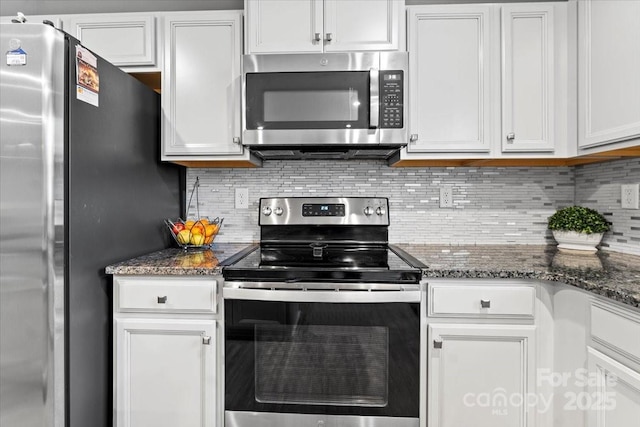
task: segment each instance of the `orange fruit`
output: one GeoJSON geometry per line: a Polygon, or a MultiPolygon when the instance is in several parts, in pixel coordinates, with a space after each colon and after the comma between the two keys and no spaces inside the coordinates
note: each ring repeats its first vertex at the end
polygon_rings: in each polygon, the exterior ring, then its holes
{"type": "Polygon", "coordinates": [[[212,225],[210,224],[205,226],[205,236],[208,237],[212,236],[216,233],[217,229],[215,225],[212,225]]]}
{"type": "Polygon", "coordinates": [[[209,220],[206,218],[200,218],[199,222],[206,226],[207,225],[209,224],[209,220]]]}
{"type": "Polygon", "coordinates": [[[205,226],[198,222],[196,223],[195,223],[191,229],[191,232],[194,234],[205,234],[205,226]]]}
{"type": "Polygon", "coordinates": [[[185,227],[188,231],[189,230],[194,226],[195,222],[196,221],[190,220],[189,220],[185,222],[185,227]]]}

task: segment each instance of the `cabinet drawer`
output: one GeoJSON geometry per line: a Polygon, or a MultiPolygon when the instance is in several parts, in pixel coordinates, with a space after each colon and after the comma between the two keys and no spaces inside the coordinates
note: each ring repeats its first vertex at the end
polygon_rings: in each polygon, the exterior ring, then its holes
{"type": "Polygon", "coordinates": [[[432,285],[430,288],[429,315],[439,317],[479,317],[483,318],[502,317],[534,318],[536,292],[534,287],[526,286],[496,286],[474,285],[432,285]]]}
{"type": "Polygon", "coordinates": [[[591,324],[590,328],[591,338],[596,342],[640,364],[640,315],[631,312],[611,305],[592,302],[590,311],[591,319],[591,324]]]}
{"type": "Polygon", "coordinates": [[[217,281],[212,279],[178,278],[167,278],[163,277],[142,279],[116,277],[113,282],[116,287],[115,300],[117,311],[126,312],[146,311],[169,312],[199,312],[216,313],[217,307],[216,303],[217,281]]]}

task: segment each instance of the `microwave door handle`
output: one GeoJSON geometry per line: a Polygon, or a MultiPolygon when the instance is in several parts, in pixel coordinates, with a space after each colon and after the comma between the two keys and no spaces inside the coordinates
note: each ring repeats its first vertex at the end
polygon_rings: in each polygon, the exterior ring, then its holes
{"type": "Polygon", "coordinates": [[[369,124],[370,128],[377,128],[379,124],[379,70],[371,68],[369,72],[370,90],[370,109],[369,124]]]}

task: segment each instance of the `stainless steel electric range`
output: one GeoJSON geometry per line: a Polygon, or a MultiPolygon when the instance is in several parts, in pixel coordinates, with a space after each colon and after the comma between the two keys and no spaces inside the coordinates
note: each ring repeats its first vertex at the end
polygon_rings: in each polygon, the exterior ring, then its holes
{"type": "Polygon", "coordinates": [[[348,427],[365,425],[369,427],[417,427],[419,423],[420,390],[420,306],[424,293],[421,281],[423,264],[400,249],[388,243],[389,206],[387,198],[268,198],[260,200],[259,222],[261,242],[223,262],[225,313],[225,426],[230,427],[348,427]]]}

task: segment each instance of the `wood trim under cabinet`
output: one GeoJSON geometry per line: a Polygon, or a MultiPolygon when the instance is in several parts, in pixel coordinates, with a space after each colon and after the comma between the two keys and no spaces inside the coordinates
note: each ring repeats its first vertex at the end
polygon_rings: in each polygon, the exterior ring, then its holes
{"type": "Polygon", "coordinates": [[[393,167],[526,167],[573,166],[585,164],[603,162],[631,157],[640,157],[640,146],[632,147],[602,152],[581,156],[569,158],[509,158],[487,159],[409,159],[399,160],[394,163],[392,159],[388,164],[393,167]]]}

